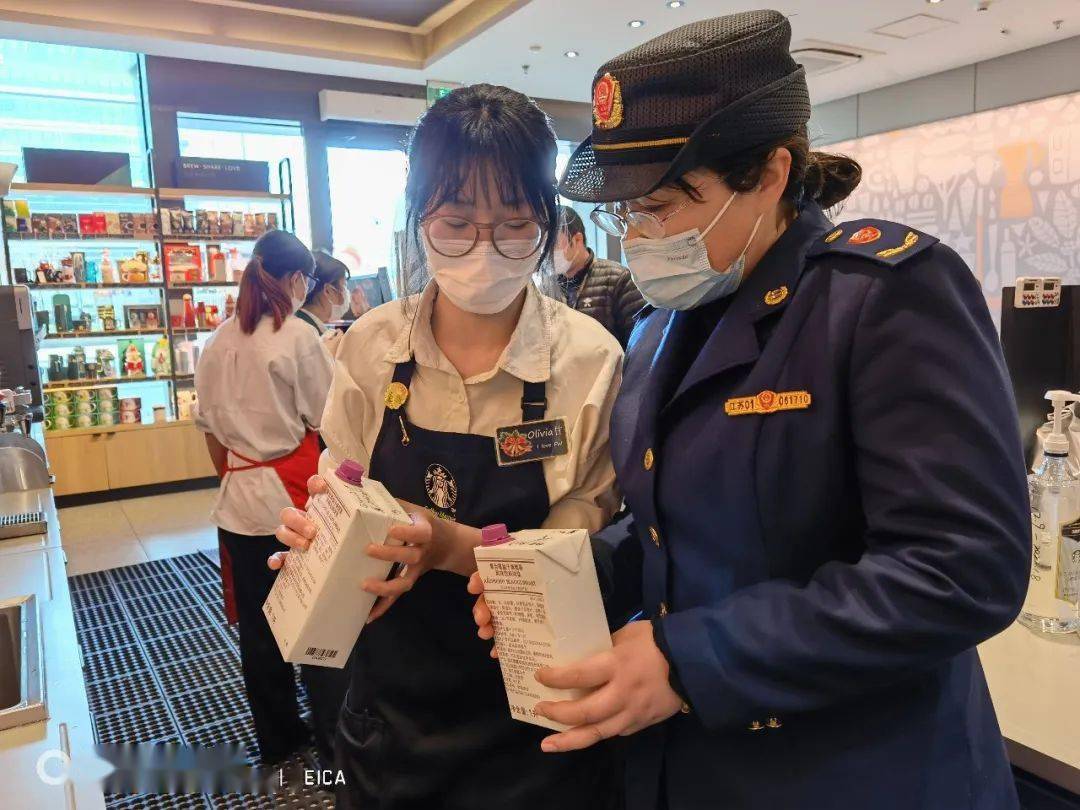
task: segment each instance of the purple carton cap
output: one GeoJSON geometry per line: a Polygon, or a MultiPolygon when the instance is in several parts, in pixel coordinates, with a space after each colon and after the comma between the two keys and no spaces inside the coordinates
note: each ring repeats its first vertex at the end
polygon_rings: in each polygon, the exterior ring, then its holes
{"type": "Polygon", "coordinates": [[[512,539],[508,533],[506,524],[494,524],[483,527],[481,531],[482,546],[490,546],[497,545],[508,542],[512,539]]]}
{"type": "Polygon", "coordinates": [[[340,463],[335,472],[336,476],[347,483],[362,487],[362,482],[365,472],[364,467],[356,461],[351,459],[346,459],[340,463]]]}

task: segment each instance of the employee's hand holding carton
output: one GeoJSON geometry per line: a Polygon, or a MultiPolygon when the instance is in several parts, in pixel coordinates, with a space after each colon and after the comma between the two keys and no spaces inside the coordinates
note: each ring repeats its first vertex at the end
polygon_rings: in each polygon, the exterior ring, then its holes
{"type": "MultiPolygon", "coordinates": [[[[379,598],[368,619],[372,621],[382,616],[401,595],[409,591],[423,574],[433,568],[468,575],[476,568],[471,548],[479,539],[479,530],[438,519],[422,508],[404,501],[398,501],[412,520],[412,525],[392,525],[387,535],[393,543],[383,544],[371,543],[364,552],[370,557],[401,566],[399,575],[390,580],[368,579],[361,584],[363,589],[379,598]]],[[[275,532],[277,539],[288,547],[305,551],[316,533],[316,527],[303,510],[288,507],[282,510],[280,517],[282,523],[275,532]]],[[[313,496],[327,492],[327,483],[320,475],[313,475],[308,482],[309,495],[313,496]]],[[[268,558],[268,567],[279,570],[289,552],[279,552],[268,558]]]]}

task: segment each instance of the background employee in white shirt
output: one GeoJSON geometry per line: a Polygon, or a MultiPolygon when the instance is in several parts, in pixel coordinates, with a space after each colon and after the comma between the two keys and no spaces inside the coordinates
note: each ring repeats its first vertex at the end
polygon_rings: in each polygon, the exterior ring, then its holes
{"type": "Polygon", "coordinates": [[[296,313],[299,318],[313,327],[320,336],[326,335],[328,328],[326,324],[341,321],[350,307],[349,293],[345,285],[350,272],[344,263],[322,250],[316,250],[313,254],[315,262],[314,270],[315,282],[303,305],[296,313]]]}
{"type": "MultiPolygon", "coordinates": [[[[338,728],[336,762],[349,784],[338,794],[338,808],[547,808],[603,810],[620,802],[611,750],[604,747],[586,756],[545,757],[539,748],[543,730],[511,719],[498,666],[474,632],[464,574],[475,569],[472,553],[484,524],[503,522],[512,530],[541,527],[601,529],[618,506],[608,440],[609,416],[620,378],[621,350],[596,321],[540,294],[530,279],[538,268],[549,265],[559,223],[554,185],[555,139],[545,115],[522,94],[501,87],[478,85],[456,90],[435,103],[418,125],[410,147],[406,202],[412,235],[423,248],[422,275],[432,278],[420,295],[374,309],[348,330],[337,353],[333,385],[321,428],[332,462],[357,458],[398,497],[427,508],[413,508],[415,525],[390,532],[413,547],[371,547],[370,555],[407,564],[403,577],[363,585],[382,598],[354,650],[349,691],[338,728]],[[524,445],[513,429],[537,420],[564,426],[566,441],[558,446],[524,445]]],[[[290,509],[277,536],[292,547],[304,547],[312,525],[290,509]]]]}
{"type": "Polygon", "coordinates": [[[273,535],[281,508],[292,504],[303,506],[307,500],[306,480],[316,471],[320,451],[317,432],[331,380],[332,360],[313,328],[294,316],[314,283],[314,257],[295,236],[282,231],[271,231],[259,238],[241,282],[235,316],[225,321],[208,340],[195,372],[199,405],[195,423],[203,433],[221,480],[219,497],[210,516],[218,527],[226,598],[231,591],[238,621],[243,675],[263,763],[280,760],[306,744],[309,736],[298,714],[292,666],[284,662],[261,609],[275,576],[265,568],[265,557],[279,547],[273,535]]]}

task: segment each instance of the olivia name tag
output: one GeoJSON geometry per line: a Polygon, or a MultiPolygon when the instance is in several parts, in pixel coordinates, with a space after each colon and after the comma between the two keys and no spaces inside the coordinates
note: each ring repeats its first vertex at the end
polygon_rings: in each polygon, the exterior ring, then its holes
{"type": "Polygon", "coordinates": [[[498,466],[505,466],[542,460],[567,454],[568,450],[568,439],[563,417],[549,420],[534,421],[496,429],[494,440],[498,466]]]}
{"type": "Polygon", "coordinates": [[[730,416],[735,416],[757,414],[771,414],[779,411],[808,409],[812,402],[812,395],[806,391],[773,392],[769,390],[765,390],[756,395],[729,399],[725,403],[725,413],[730,416]]]}

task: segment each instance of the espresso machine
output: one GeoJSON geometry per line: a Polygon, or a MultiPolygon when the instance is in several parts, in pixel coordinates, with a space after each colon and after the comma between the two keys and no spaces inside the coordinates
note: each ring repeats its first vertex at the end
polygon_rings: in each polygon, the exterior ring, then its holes
{"type": "MultiPolygon", "coordinates": [[[[31,435],[31,425],[43,419],[42,393],[29,293],[27,286],[0,286],[0,495],[48,487],[51,483],[44,449],[31,435]]],[[[0,540],[13,528],[5,509],[0,508],[0,540]]]]}

